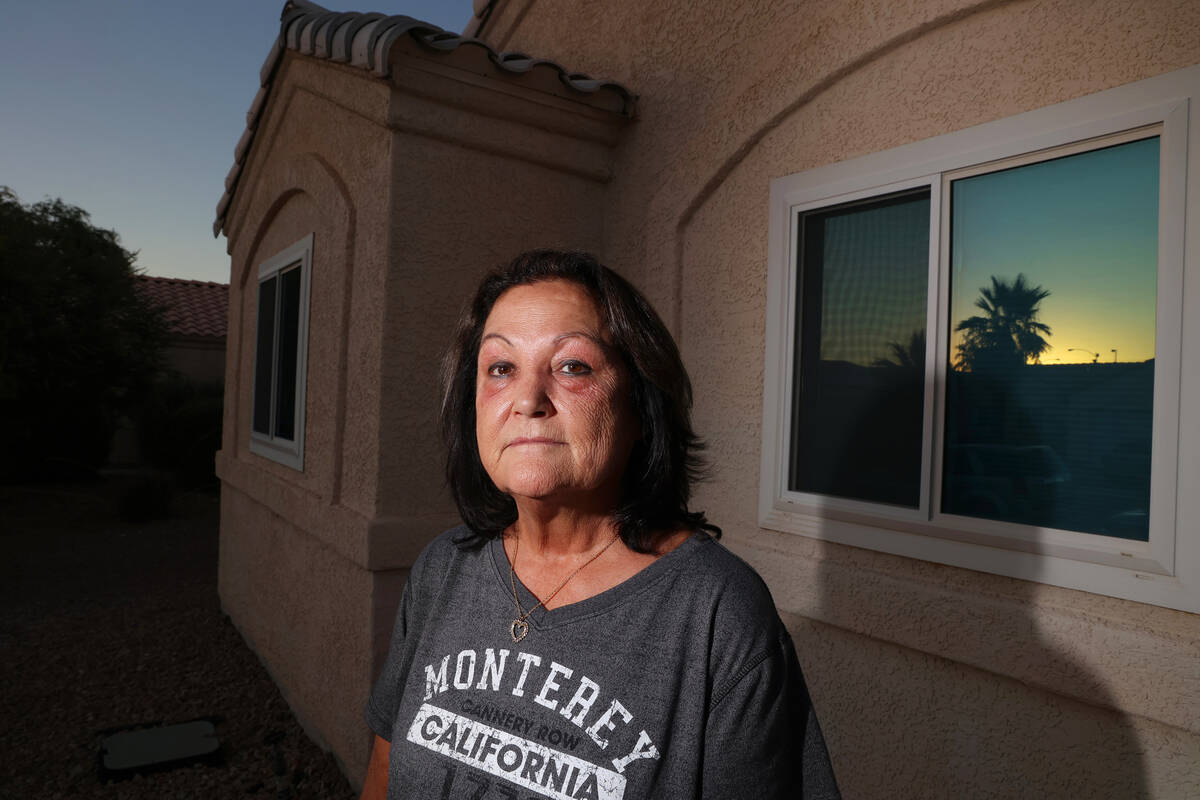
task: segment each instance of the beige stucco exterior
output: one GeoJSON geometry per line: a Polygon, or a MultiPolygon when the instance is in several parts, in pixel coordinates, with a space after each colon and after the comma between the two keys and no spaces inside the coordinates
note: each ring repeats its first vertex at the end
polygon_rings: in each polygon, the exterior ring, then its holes
{"type": "Polygon", "coordinates": [[[500,50],[521,50],[618,81],[639,95],[637,122],[625,125],[618,115],[397,42],[391,78],[291,53],[285,55],[225,223],[232,259],[225,437],[217,465],[222,481],[221,600],[314,736],[337,754],[354,781],[362,777],[369,739],[360,712],[384,649],[406,568],[429,537],[456,521],[442,485],[436,427],[436,363],[459,307],[482,271],[529,247],[561,245],[592,250],[643,288],[671,323],[696,386],[696,421],[716,470],[695,501],[726,531],[724,541],[764,575],[795,638],[845,797],[1194,797],[1200,795],[1200,616],[875,552],[758,527],[769,183],[772,179],[994,120],[1200,63],[1200,5],[1186,0],[1039,2],[626,2],[500,0],[480,33],[500,50]],[[304,472],[300,473],[248,452],[257,263],[314,233],[304,472]]]}
{"type": "Polygon", "coordinates": [[[604,258],[636,279],[673,318],[684,357],[696,383],[696,423],[708,442],[717,474],[696,499],[725,529],[725,542],[764,574],[795,637],[846,797],[1194,797],[1200,786],[1200,616],[906,559],[758,528],[769,183],[771,179],[1020,113],[1200,62],[1200,6],[1191,2],[874,2],[660,3],[619,13],[609,4],[509,0],[495,12],[484,34],[498,46],[567,59],[629,85],[641,94],[639,122],[623,140],[606,209],[604,258]]]}
{"type": "Polygon", "coordinates": [[[310,735],[334,752],[354,781],[362,777],[370,741],[361,713],[369,687],[381,663],[407,569],[426,542],[458,521],[441,478],[437,425],[439,360],[463,300],[484,271],[536,242],[600,250],[602,198],[621,117],[510,81],[484,88],[477,74],[421,53],[410,41],[394,47],[392,77],[384,81],[361,70],[286,53],[273,80],[271,94],[224,223],[232,258],[225,436],[216,464],[222,481],[220,590],[223,606],[267,666],[310,735]],[[249,451],[258,265],[312,233],[313,237],[303,472],[249,451]]]}

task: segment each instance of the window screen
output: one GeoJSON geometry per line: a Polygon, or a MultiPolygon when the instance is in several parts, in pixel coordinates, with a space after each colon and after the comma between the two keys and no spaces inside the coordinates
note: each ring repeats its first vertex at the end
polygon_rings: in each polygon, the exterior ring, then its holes
{"type": "Polygon", "coordinates": [[[294,438],[297,360],[300,308],[301,269],[294,268],[280,275],[280,295],[275,426],[274,436],[290,440],[294,438]]]}
{"type": "Polygon", "coordinates": [[[269,435],[271,430],[271,413],[272,381],[274,358],[277,278],[273,276],[259,283],[258,312],[256,338],[255,376],[252,427],[254,431],[269,435]]]}
{"type": "Polygon", "coordinates": [[[930,190],[926,188],[802,213],[799,221],[796,376],[792,413],[792,442],[788,484],[791,490],[914,507],[920,500],[930,215],[930,190]]]}

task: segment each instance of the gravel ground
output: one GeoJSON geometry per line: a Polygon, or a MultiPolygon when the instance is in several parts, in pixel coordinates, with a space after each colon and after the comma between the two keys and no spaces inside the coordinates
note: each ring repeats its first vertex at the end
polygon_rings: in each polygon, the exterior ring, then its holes
{"type": "Polygon", "coordinates": [[[218,503],[214,494],[178,493],[172,501],[170,519],[134,525],[118,520],[113,485],[99,482],[59,487],[0,487],[0,798],[18,800],[26,798],[354,798],[354,794],[333,758],[307,738],[259,661],[220,608],[216,590],[218,503]],[[213,717],[221,747],[219,763],[187,766],[115,781],[100,776],[100,741],[107,731],[141,724],[182,722],[213,717]]]}

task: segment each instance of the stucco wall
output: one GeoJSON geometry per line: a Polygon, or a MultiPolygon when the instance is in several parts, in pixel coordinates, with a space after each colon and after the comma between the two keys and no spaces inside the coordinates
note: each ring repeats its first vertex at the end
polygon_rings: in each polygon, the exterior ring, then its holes
{"type": "Polygon", "coordinates": [[[757,527],[769,183],[770,179],[1019,113],[1200,62],[1200,6],[1193,2],[863,2],[591,3],[573,0],[503,0],[484,30],[484,38],[503,48],[536,53],[624,83],[640,94],[639,119],[620,144],[605,215],[603,256],[645,288],[674,326],[696,386],[696,422],[709,442],[717,477],[700,491],[696,503],[726,530],[725,542],[764,573],[797,641],[846,797],[1193,797],[1200,793],[1200,616],[895,557],[765,530],[757,527]]]}
{"type": "Polygon", "coordinates": [[[360,714],[372,668],[372,618],[377,593],[397,594],[405,575],[399,569],[376,574],[365,568],[369,525],[375,515],[379,392],[387,175],[390,141],[385,125],[387,88],[350,68],[316,65],[287,56],[275,78],[274,90],[226,221],[232,260],[223,446],[216,463],[223,483],[219,587],[223,606],[263,661],[310,734],[348,766],[364,760],[369,742],[360,714]],[[304,469],[300,472],[249,451],[258,265],[311,233],[313,237],[307,367],[304,469]]]}
{"type": "MultiPolygon", "coordinates": [[[[389,119],[391,148],[385,318],[382,332],[380,436],[377,513],[369,533],[369,568],[400,576],[433,537],[460,521],[443,481],[444,452],[438,428],[440,363],[460,313],[482,275],[522,251],[539,246],[601,247],[604,199],[611,155],[609,144],[623,125],[620,117],[523,87],[520,80],[490,75],[487,81],[436,58],[424,58],[418,49],[402,41],[395,46],[389,119]]],[[[398,581],[376,589],[373,629],[375,676],[384,658],[399,597],[398,581]]]]}
{"type": "MultiPolygon", "coordinates": [[[[414,83],[427,87],[432,78],[398,70],[392,116],[397,123],[393,141],[389,259],[380,436],[388,444],[380,455],[380,515],[431,537],[459,520],[444,486],[438,418],[440,396],[437,370],[462,308],[485,272],[534,246],[569,246],[597,249],[601,246],[604,176],[575,174],[570,168],[587,166],[570,148],[577,140],[575,134],[546,132],[555,121],[570,126],[574,112],[507,96],[502,102],[511,122],[483,115],[492,93],[477,90],[458,99],[453,121],[412,92],[414,83]],[[409,124],[409,120],[426,119],[430,131],[409,124]]],[[[580,127],[597,120],[581,109],[580,127]]]]}
{"type": "Polygon", "coordinates": [[[272,100],[229,215],[228,232],[232,256],[230,354],[227,383],[237,387],[226,406],[225,453],[365,518],[374,513],[378,432],[374,412],[379,402],[379,337],[369,333],[381,327],[385,254],[386,174],[390,143],[383,121],[387,100],[386,88],[351,69],[289,58],[276,82],[272,100]],[[249,408],[252,390],[256,273],[259,264],[310,233],[314,235],[308,353],[307,424],[304,475],[248,452],[249,408]]]}
{"type": "Polygon", "coordinates": [[[228,213],[227,228],[232,258],[224,439],[217,461],[222,487],[220,590],[223,606],[268,668],[311,736],[336,754],[353,782],[362,780],[371,741],[361,713],[370,687],[382,664],[407,570],[426,542],[459,520],[442,485],[442,450],[437,433],[437,367],[462,304],[483,272],[531,246],[553,244],[601,248],[603,193],[619,116],[522,85],[518,75],[485,79],[401,40],[395,44],[393,75],[389,79],[327,61],[286,53],[228,213]],[[256,315],[257,265],[311,233],[313,237],[303,471],[279,464],[249,451],[256,315]]]}
{"type": "Polygon", "coordinates": [[[223,382],[225,371],[225,341],[176,339],[168,347],[166,353],[167,363],[170,368],[195,381],[214,383],[223,382]]]}
{"type": "Polygon", "coordinates": [[[341,758],[360,752],[364,735],[360,716],[343,713],[346,708],[360,708],[365,699],[362,684],[371,667],[368,634],[373,584],[372,574],[333,551],[317,538],[291,524],[227,482],[221,495],[222,517],[220,590],[222,603],[244,637],[267,668],[306,730],[322,747],[331,748],[341,758]]]}

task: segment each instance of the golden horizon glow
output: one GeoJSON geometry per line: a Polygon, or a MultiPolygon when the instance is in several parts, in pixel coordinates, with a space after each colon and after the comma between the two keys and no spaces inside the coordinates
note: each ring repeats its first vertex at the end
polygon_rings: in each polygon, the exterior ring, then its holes
{"type": "Polygon", "coordinates": [[[1010,283],[1023,274],[1028,285],[1050,292],[1038,305],[1037,321],[1049,326],[1051,332],[1043,336],[1049,346],[1039,359],[1040,364],[1139,363],[1154,358],[1157,281],[1159,139],[1154,137],[954,181],[952,187],[950,359],[955,362],[963,334],[952,330],[965,318],[985,314],[974,305],[993,278],[1010,283]]]}

